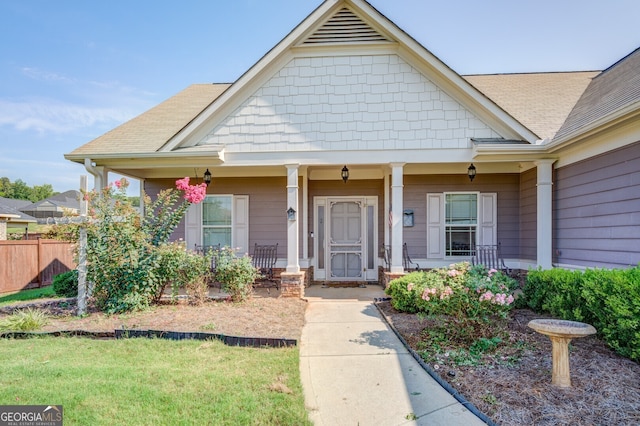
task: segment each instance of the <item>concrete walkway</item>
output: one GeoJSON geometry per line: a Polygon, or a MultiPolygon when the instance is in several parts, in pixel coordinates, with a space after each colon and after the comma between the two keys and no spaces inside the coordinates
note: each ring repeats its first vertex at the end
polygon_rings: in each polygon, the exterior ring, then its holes
{"type": "Polygon", "coordinates": [[[465,408],[432,378],[415,360],[380,316],[378,310],[372,303],[374,298],[385,296],[380,286],[374,285],[366,288],[323,288],[319,286],[311,286],[305,290],[305,298],[309,303],[306,313],[306,323],[303,329],[300,344],[300,369],[306,404],[311,419],[316,426],[345,425],[460,425],[471,426],[484,424],[479,418],[465,408]]]}

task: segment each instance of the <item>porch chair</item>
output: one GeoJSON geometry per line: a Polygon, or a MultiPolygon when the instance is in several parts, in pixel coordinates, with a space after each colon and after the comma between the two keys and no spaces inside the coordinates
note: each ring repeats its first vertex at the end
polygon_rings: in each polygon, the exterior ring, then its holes
{"type": "Polygon", "coordinates": [[[196,243],[194,251],[199,254],[206,255],[213,251],[211,258],[211,263],[210,268],[211,276],[208,281],[208,285],[212,287],[218,287],[219,291],[221,291],[221,283],[215,280],[217,255],[221,248],[220,244],[214,245],[197,245],[196,243]]]}
{"type": "Polygon", "coordinates": [[[280,286],[279,280],[275,278],[274,269],[277,258],[277,248],[278,244],[272,245],[260,245],[255,243],[253,254],[251,255],[252,261],[252,265],[259,270],[260,276],[254,284],[254,286],[258,283],[265,284],[269,284],[279,290],[280,286]]]}
{"type": "Polygon", "coordinates": [[[471,260],[472,265],[483,265],[488,269],[500,270],[509,276],[511,272],[511,269],[507,267],[502,256],[500,248],[500,243],[496,245],[477,245],[474,250],[471,260]]]}
{"type": "MultiPolygon", "coordinates": [[[[413,270],[416,271],[420,269],[419,264],[412,261],[408,252],[407,244],[405,242],[403,245],[403,268],[407,271],[413,270]]],[[[389,271],[391,262],[391,247],[387,245],[381,245],[381,254],[383,258],[385,265],[385,270],[389,271]]]]}

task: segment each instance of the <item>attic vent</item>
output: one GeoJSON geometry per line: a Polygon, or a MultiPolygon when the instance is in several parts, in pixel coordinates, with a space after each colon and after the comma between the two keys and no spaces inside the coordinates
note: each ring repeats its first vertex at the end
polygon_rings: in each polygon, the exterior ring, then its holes
{"type": "Polygon", "coordinates": [[[301,44],[306,45],[330,44],[343,43],[360,43],[383,42],[391,42],[388,38],[381,34],[365,22],[352,11],[346,8],[343,8],[327,21],[301,44]]]}

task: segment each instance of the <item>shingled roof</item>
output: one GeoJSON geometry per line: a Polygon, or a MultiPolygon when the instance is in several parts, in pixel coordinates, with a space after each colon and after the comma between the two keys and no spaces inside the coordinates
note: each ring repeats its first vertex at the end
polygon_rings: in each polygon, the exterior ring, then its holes
{"type": "Polygon", "coordinates": [[[551,139],[558,131],[576,103],[591,81],[599,73],[596,71],[578,72],[529,73],[513,74],[471,75],[462,76],[470,83],[517,120],[535,133],[542,139],[551,139]]]}
{"type": "Polygon", "coordinates": [[[605,118],[609,118],[635,105],[636,109],[640,103],[640,47],[595,77],[576,104],[563,125],[557,133],[555,139],[567,138],[588,128],[605,118]]]}
{"type": "Polygon", "coordinates": [[[73,151],[66,156],[77,157],[105,154],[135,154],[156,152],[167,142],[181,130],[228,88],[231,84],[194,84],[160,104],[73,151]]]}
{"type": "MultiPolygon", "coordinates": [[[[490,99],[521,123],[542,138],[553,138],[590,82],[599,73],[596,71],[581,72],[472,75],[463,77],[490,99]]],[[[196,117],[228,88],[231,84],[194,84],[153,108],[71,152],[68,157],[88,157],[104,154],[136,154],[156,152],[196,117]]]]}

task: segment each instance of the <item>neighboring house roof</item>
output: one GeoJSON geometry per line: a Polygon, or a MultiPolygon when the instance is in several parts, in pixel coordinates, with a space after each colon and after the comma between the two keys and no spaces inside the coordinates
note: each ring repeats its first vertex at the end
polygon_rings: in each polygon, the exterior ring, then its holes
{"type": "Polygon", "coordinates": [[[27,200],[19,200],[0,197],[0,218],[6,219],[10,222],[22,222],[20,223],[36,222],[36,219],[29,215],[18,210],[20,208],[32,204],[27,200]]]}
{"type": "Polygon", "coordinates": [[[187,125],[231,85],[229,84],[194,84],[174,96],[116,128],[71,152],[69,156],[93,156],[97,154],[135,154],[155,152],[187,125]]]}
{"type": "Polygon", "coordinates": [[[70,190],[65,192],[64,192],[39,201],[20,208],[21,211],[30,212],[37,211],[40,206],[54,206],[65,209],[79,210],[81,193],[76,190],[70,190]]]}
{"type": "Polygon", "coordinates": [[[533,73],[511,74],[473,75],[463,76],[466,80],[519,121],[543,139],[551,139],[561,127],[570,112],[591,81],[599,73],[596,71],[575,72],[533,73]]]}
{"type": "Polygon", "coordinates": [[[604,121],[611,123],[615,120],[631,112],[636,112],[640,110],[640,47],[595,77],[579,99],[563,125],[555,136],[556,140],[566,139],[594,128],[600,123],[604,121]]]}

